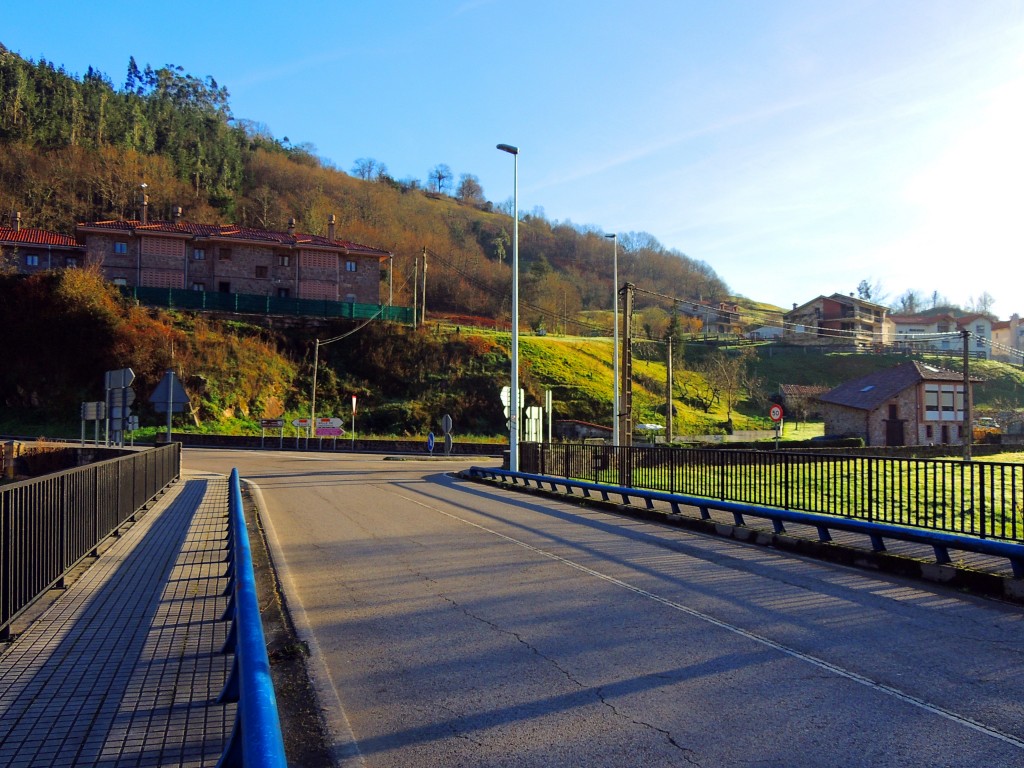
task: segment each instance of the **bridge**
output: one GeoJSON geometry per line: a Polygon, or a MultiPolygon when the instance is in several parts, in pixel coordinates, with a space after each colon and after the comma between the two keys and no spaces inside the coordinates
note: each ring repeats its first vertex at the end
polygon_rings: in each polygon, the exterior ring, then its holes
{"type": "MultiPolygon", "coordinates": [[[[259,515],[289,613],[309,654],[306,660],[324,720],[331,763],[347,766],[503,765],[866,765],[1011,765],[1024,763],[1024,677],[1017,673],[1023,614],[1017,605],[970,596],[936,585],[829,563],[620,514],[573,499],[533,495],[467,481],[454,474],[482,461],[389,460],[386,456],[185,449],[180,494],[196,482],[215,483],[237,466],[259,515]]],[[[167,763],[127,739],[113,764],[216,764],[216,750],[167,763]]],[[[155,606],[189,603],[163,591],[182,580],[165,568],[155,606]]],[[[170,513],[154,507],[137,526],[154,525],[170,513]]],[[[0,764],[19,764],[5,735],[0,764]]],[[[140,723],[160,708],[152,702],[128,721],[140,723]]],[[[206,645],[179,656],[204,658],[206,645]]],[[[4,665],[0,672],[5,690],[12,676],[4,665]]],[[[175,558],[189,550],[183,534],[175,558]]],[[[117,701],[124,715],[127,685],[117,701]]],[[[5,665],[18,641],[0,658],[5,665]]],[[[196,632],[218,626],[207,620],[196,632]]],[[[209,691],[195,697],[209,704],[209,691]]]]}

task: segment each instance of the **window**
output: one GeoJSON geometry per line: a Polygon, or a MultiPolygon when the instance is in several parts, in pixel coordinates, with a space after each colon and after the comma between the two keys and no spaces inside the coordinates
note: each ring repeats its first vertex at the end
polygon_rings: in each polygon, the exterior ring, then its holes
{"type": "Polygon", "coordinates": [[[127,286],[127,279],[122,277],[112,279],[112,283],[117,286],[127,286]]]}
{"type": "Polygon", "coordinates": [[[932,440],[934,435],[933,430],[933,425],[926,425],[925,430],[925,435],[927,440],[932,440]]]}
{"type": "Polygon", "coordinates": [[[218,288],[219,292],[224,293],[230,293],[230,282],[224,281],[220,281],[218,284],[218,288]]]}
{"type": "Polygon", "coordinates": [[[193,250],[193,259],[199,261],[205,260],[205,249],[197,248],[193,250]]]}
{"type": "Polygon", "coordinates": [[[78,259],[75,257],[67,257],[65,263],[67,268],[76,268],[78,265],[78,259]]]}
{"type": "Polygon", "coordinates": [[[278,266],[287,267],[290,263],[290,255],[286,254],[279,254],[277,258],[277,262],[278,266]]]}
{"type": "Polygon", "coordinates": [[[231,260],[232,256],[231,248],[225,248],[221,247],[218,252],[218,256],[219,260],[224,261],[231,260]]]}
{"type": "Polygon", "coordinates": [[[356,262],[352,261],[346,261],[345,266],[345,272],[357,272],[357,266],[356,262]]]}
{"type": "Polygon", "coordinates": [[[268,278],[268,266],[255,266],[255,278],[268,278]]]}
{"type": "Polygon", "coordinates": [[[357,295],[349,293],[351,294],[347,294],[345,298],[345,302],[348,303],[354,304],[356,301],[356,296],[357,295]]]}
{"type": "Polygon", "coordinates": [[[26,266],[39,266],[39,256],[36,254],[27,254],[25,257],[26,266]]]}
{"type": "Polygon", "coordinates": [[[205,292],[205,283],[201,282],[192,282],[191,290],[198,292],[205,292]]]}
{"type": "Polygon", "coordinates": [[[113,245],[113,251],[115,254],[122,255],[127,254],[127,242],[115,242],[113,245]]]}
{"type": "Polygon", "coordinates": [[[938,385],[926,385],[925,392],[925,420],[939,420],[939,390],[938,385]]]}
{"type": "Polygon", "coordinates": [[[289,288],[279,287],[277,290],[277,297],[282,299],[289,298],[290,291],[289,288]]]}

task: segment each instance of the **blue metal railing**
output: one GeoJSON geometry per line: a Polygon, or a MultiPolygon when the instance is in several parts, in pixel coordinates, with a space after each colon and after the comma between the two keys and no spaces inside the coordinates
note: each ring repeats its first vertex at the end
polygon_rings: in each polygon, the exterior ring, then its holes
{"type": "Polygon", "coordinates": [[[786,522],[815,527],[822,542],[831,541],[830,530],[843,530],[868,536],[873,552],[885,552],[885,539],[905,541],[931,546],[938,564],[950,564],[949,549],[1005,558],[1009,561],[1015,578],[1024,578],[1024,544],[991,539],[985,539],[925,529],[905,527],[890,524],[804,512],[635,488],[483,467],[471,467],[468,472],[471,477],[489,478],[527,487],[532,482],[542,490],[546,484],[553,492],[561,485],[570,496],[577,489],[587,498],[599,493],[602,501],[610,501],[610,496],[618,496],[624,504],[630,504],[632,499],[644,500],[647,509],[653,509],[653,501],[669,503],[672,515],[680,515],[680,505],[697,507],[703,520],[710,519],[709,509],[731,512],[736,526],[745,526],[744,515],[770,520],[776,534],[784,534],[786,522]]]}
{"type": "Polygon", "coordinates": [[[224,768],[240,767],[251,768],[287,768],[282,734],[257,596],[251,551],[245,522],[238,470],[233,469],[229,478],[229,547],[230,601],[226,614],[232,618],[232,626],[223,650],[234,653],[234,660],[229,678],[219,698],[220,703],[237,702],[238,706],[232,734],[218,765],[224,768]]]}

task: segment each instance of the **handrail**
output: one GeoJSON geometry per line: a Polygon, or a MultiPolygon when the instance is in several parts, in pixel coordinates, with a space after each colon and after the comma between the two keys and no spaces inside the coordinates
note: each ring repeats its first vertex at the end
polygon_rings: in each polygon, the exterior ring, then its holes
{"type": "Polygon", "coordinates": [[[83,466],[0,486],[0,642],[10,636],[11,623],[50,588],[62,585],[66,574],[88,557],[96,555],[98,545],[134,518],[153,499],[180,476],[181,444],[172,444],[94,462],[83,466]]]}
{"type": "Polygon", "coordinates": [[[587,498],[593,492],[601,493],[604,501],[608,501],[610,495],[620,496],[625,504],[629,504],[631,497],[645,500],[648,509],[652,509],[654,500],[670,503],[674,514],[679,514],[679,504],[699,508],[702,519],[709,519],[708,509],[714,509],[732,513],[737,526],[744,526],[743,514],[771,520],[776,534],[785,533],[784,523],[788,522],[816,527],[820,541],[830,541],[830,528],[867,535],[875,552],[884,552],[886,538],[924,544],[932,547],[938,564],[950,564],[949,549],[1007,558],[1016,579],[1024,579],[1024,545],[1000,540],[984,539],[925,529],[912,528],[883,523],[768,507],[620,486],[600,484],[552,476],[517,472],[487,467],[474,467],[467,470],[470,476],[489,477],[518,484],[521,479],[527,488],[532,480],[541,490],[546,483],[554,490],[562,485],[571,496],[573,487],[582,490],[587,498]]]}
{"type": "Polygon", "coordinates": [[[230,740],[218,764],[218,768],[241,766],[248,768],[287,768],[282,734],[257,596],[251,551],[245,521],[238,470],[232,469],[229,479],[229,551],[232,588],[228,611],[232,614],[233,621],[224,652],[235,652],[230,676],[219,698],[219,703],[238,702],[238,707],[230,740]]]}

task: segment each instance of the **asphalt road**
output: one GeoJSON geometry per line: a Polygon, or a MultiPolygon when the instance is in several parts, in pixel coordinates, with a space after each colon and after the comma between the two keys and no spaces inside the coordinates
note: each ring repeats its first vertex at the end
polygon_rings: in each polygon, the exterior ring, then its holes
{"type": "Polygon", "coordinates": [[[355,749],[338,744],[346,765],[412,768],[434,766],[1024,766],[1024,612],[1016,607],[682,531],[586,508],[460,481],[448,473],[474,462],[390,461],[381,456],[185,450],[185,469],[227,473],[232,466],[261,490],[296,618],[311,633],[321,697],[341,743],[351,728],[355,749]]]}

